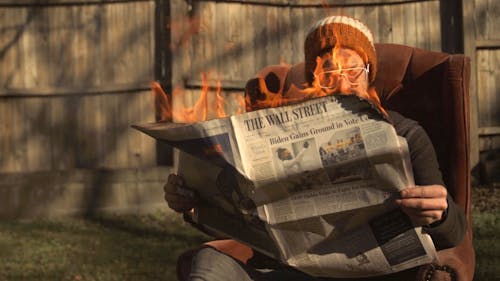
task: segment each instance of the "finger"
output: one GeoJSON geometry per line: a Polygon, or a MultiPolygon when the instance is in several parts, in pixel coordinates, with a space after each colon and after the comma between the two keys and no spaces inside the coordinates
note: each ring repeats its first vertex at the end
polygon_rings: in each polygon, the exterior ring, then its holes
{"type": "Polygon", "coordinates": [[[163,187],[164,192],[167,193],[175,193],[177,189],[177,188],[181,187],[179,185],[172,183],[166,183],[163,187]]]}
{"type": "Polygon", "coordinates": [[[437,220],[441,219],[444,212],[443,210],[432,210],[418,211],[414,209],[402,208],[403,212],[405,212],[408,216],[422,219],[426,218],[428,219],[437,220]]]}
{"type": "Polygon", "coordinates": [[[409,218],[410,218],[414,225],[418,226],[422,226],[431,224],[434,222],[441,220],[443,215],[443,211],[428,211],[418,212],[413,209],[408,209],[402,208],[402,211],[407,214],[409,218]]]}
{"type": "Polygon", "coordinates": [[[172,192],[173,192],[174,189],[175,191],[175,187],[170,183],[166,183],[165,185],[164,183],[163,189],[165,193],[172,192]]]}
{"type": "Polygon", "coordinates": [[[190,206],[191,209],[194,205],[196,205],[197,200],[192,198],[187,198],[181,195],[180,195],[173,193],[165,193],[164,198],[168,205],[174,209],[179,207],[177,206],[190,206]]]}
{"type": "Polygon", "coordinates": [[[170,208],[177,212],[183,212],[188,211],[194,208],[196,206],[193,204],[184,204],[177,202],[169,202],[168,204],[169,208],[170,208]]]}
{"type": "Polygon", "coordinates": [[[177,176],[176,174],[172,173],[168,175],[167,182],[170,183],[174,183],[175,179],[177,176]]]}
{"type": "Polygon", "coordinates": [[[175,181],[175,185],[176,184],[179,186],[183,186],[185,183],[184,178],[178,175],[177,174],[175,178],[174,176],[175,181]]]}
{"type": "Polygon", "coordinates": [[[447,203],[446,198],[404,198],[402,199],[396,199],[395,201],[399,206],[418,210],[445,210],[449,207],[447,203]]]}
{"type": "Polygon", "coordinates": [[[400,193],[402,198],[442,198],[447,196],[447,190],[443,186],[437,185],[431,185],[429,186],[420,186],[407,188],[401,191],[400,193]]]}
{"type": "Polygon", "coordinates": [[[182,177],[179,175],[172,173],[168,175],[167,182],[168,183],[179,185],[183,185],[184,183],[183,177],[182,177]]]}
{"type": "Polygon", "coordinates": [[[183,194],[180,194],[176,192],[165,192],[164,196],[166,200],[170,202],[171,201],[189,202],[193,202],[197,200],[193,195],[193,197],[187,196],[183,194]]]}
{"type": "Polygon", "coordinates": [[[195,192],[193,190],[179,186],[177,186],[175,190],[177,194],[181,195],[185,197],[194,198],[195,196],[195,192]]]}
{"type": "Polygon", "coordinates": [[[438,220],[426,217],[426,218],[409,217],[413,225],[417,227],[422,226],[427,226],[433,223],[438,221],[438,220]]]}
{"type": "Polygon", "coordinates": [[[182,177],[178,175],[174,174],[169,174],[168,179],[167,177],[167,182],[164,186],[163,188],[164,192],[175,192],[175,190],[184,185],[184,181],[182,177]]]}
{"type": "Polygon", "coordinates": [[[190,209],[196,205],[193,201],[188,201],[181,199],[179,200],[173,200],[167,201],[168,205],[172,208],[174,207],[178,208],[178,206],[189,206],[190,209]]]}

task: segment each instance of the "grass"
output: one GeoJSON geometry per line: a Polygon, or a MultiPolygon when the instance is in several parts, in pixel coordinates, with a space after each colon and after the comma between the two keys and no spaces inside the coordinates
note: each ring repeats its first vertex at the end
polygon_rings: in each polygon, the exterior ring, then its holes
{"type": "Polygon", "coordinates": [[[134,216],[113,216],[88,219],[69,219],[26,221],[0,221],[0,281],[29,280],[104,280],[108,281],[121,280],[175,280],[175,266],[176,257],[187,248],[201,243],[208,238],[184,224],[178,216],[166,216],[163,212],[154,215],[134,216]]]}
{"type": "Polygon", "coordinates": [[[474,239],[474,244],[476,251],[476,261],[475,280],[482,281],[487,281],[500,280],[500,245],[498,244],[500,240],[500,223],[499,225],[500,211],[495,213],[473,213],[472,216],[473,223],[475,226],[473,231],[474,239]]]}
{"type": "Polygon", "coordinates": [[[474,280],[481,281],[496,281],[500,280],[500,246],[498,243],[500,240],[500,187],[488,186],[490,187],[478,187],[472,190],[472,212],[471,217],[473,225],[473,233],[474,245],[476,252],[476,263],[475,276],[474,280]]]}
{"type": "MultiPolygon", "coordinates": [[[[175,262],[178,255],[186,249],[200,244],[209,238],[182,222],[181,217],[160,212],[155,214],[138,216],[124,215],[105,216],[84,219],[78,218],[0,221],[0,281],[40,280],[45,281],[59,280],[90,281],[97,280],[108,281],[175,280],[175,262]]],[[[473,194],[472,214],[477,262],[475,281],[498,280],[500,259],[500,228],[499,219],[500,189],[482,188],[473,194]]]]}

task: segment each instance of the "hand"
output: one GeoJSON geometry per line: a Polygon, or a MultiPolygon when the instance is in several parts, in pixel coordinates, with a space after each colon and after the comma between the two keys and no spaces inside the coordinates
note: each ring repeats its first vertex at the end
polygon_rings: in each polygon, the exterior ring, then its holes
{"type": "Polygon", "coordinates": [[[181,176],[174,174],[169,174],[167,182],[163,187],[164,191],[164,196],[165,200],[170,208],[177,212],[183,212],[188,211],[195,207],[198,200],[193,191],[185,187],[183,178],[181,176]]]}
{"type": "Polygon", "coordinates": [[[448,209],[447,196],[447,192],[446,188],[440,185],[431,185],[427,186],[419,186],[407,188],[400,192],[401,198],[396,200],[396,204],[409,216],[415,226],[423,226],[431,224],[442,219],[444,212],[448,209]]]}

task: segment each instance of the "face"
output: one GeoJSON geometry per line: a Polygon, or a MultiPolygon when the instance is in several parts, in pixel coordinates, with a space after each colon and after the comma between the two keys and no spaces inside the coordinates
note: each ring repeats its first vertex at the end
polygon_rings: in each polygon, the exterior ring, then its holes
{"type": "Polygon", "coordinates": [[[288,160],[292,159],[292,157],[291,152],[287,149],[283,149],[279,151],[278,157],[282,160],[288,160]]]}
{"type": "Polygon", "coordinates": [[[322,69],[319,73],[315,74],[315,79],[317,79],[323,89],[327,89],[346,94],[349,94],[359,92],[365,92],[368,88],[368,75],[367,68],[363,60],[359,54],[353,50],[348,48],[338,48],[321,56],[322,62],[322,69]]]}

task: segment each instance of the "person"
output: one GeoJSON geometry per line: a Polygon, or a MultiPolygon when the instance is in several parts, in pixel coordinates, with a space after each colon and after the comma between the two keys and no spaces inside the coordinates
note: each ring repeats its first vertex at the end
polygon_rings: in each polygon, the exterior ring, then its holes
{"type": "MultiPolygon", "coordinates": [[[[405,138],[408,142],[416,186],[410,186],[400,192],[400,197],[394,201],[410,219],[415,226],[421,226],[432,238],[438,250],[453,247],[459,244],[464,237],[466,227],[465,214],[455,203],[445,187],[432,144],[424,129],[415,121],[406,118],[397,112],[385,111],[376,97],[369,95],[370,86],[375,79],[377,68],[376,55],[372,36],[370,30],[358,20],[345,16],[331,16],[318,21],[310,29],[305,42],[305,71],[306,79],[310,86],[317,85],[332,94],[355,94],[366,99],[378,106],[380,110],[395,127],[397,134],[405,138]]],[[[240,262],[211,248],[205,248],[193,256],[189,280],[340,280],[332,278],[316,278],[286,266],[276,266],[271,268],[261,269],[240,262]]],[[[179,212],[184,212],[194,207],[196,202],[176,192],[176,188],[181,187],[184,181],[179,176],[170,175],[167,183],[164,187],[166,200],[171,208],[179,212]]],[[[413,280],[418,269],[414,268],[408,270],[380,277],[367,278],[362,280],[413,280]]]]}
{"type": "Polygon", "coordinates": [[[278,159],[282,160],[282,165],[284,172],[288,175],[294,175],[298,173],[303,170],[301,166],[301,162],[303,158],[306,154],[309,144],[307,141],[303,143],[302,147],[299,151],[294,157],[291,151],[287,148],[282,147],[278,148],[276,152],[278,159]]]}

